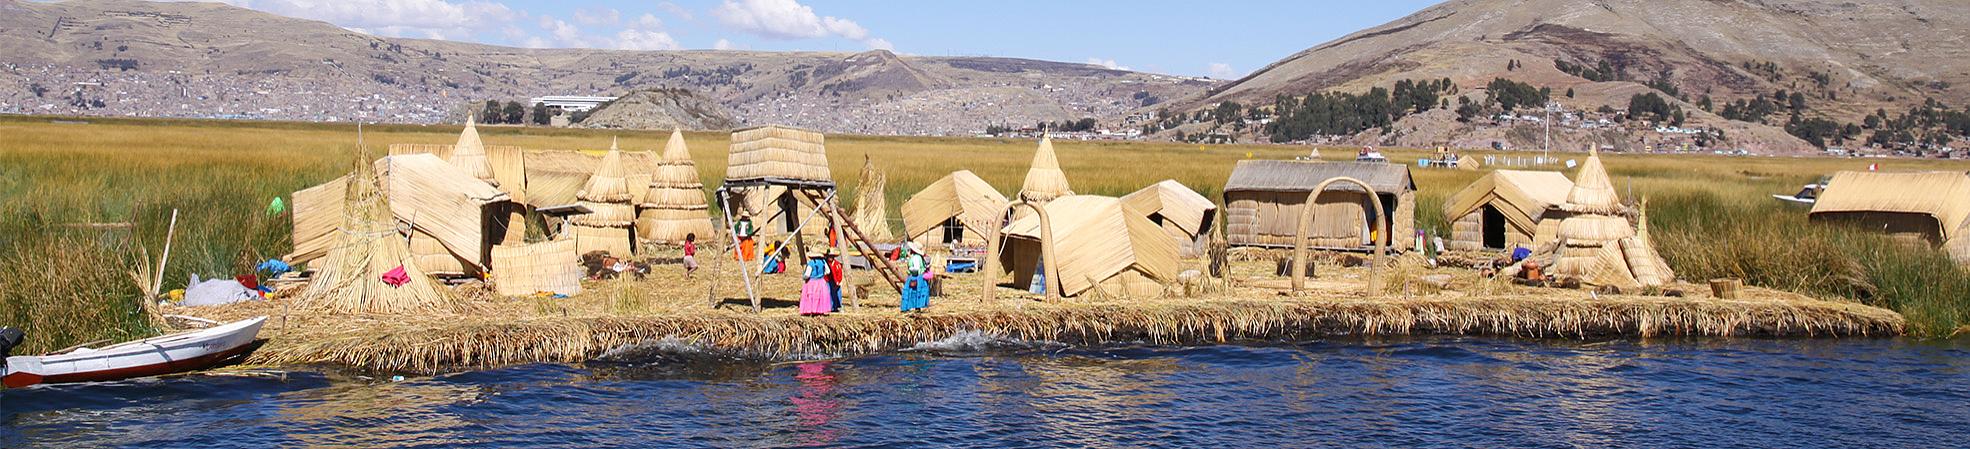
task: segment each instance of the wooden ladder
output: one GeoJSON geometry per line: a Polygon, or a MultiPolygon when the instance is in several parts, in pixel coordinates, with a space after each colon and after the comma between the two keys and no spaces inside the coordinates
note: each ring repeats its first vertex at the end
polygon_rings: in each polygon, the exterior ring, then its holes
{"type": "MultiPolygon", "coordinates": [[[[846,239],[869,261],[872,268],[879,273],[890,286],[901,295],[902,289],[903,275],[890,263],[889,259],[881,256],[879,251],[852,220],[842,214],[839,208],[830,203],[827,207],[831,208],[834,216],[838,217],[840,224],[840,228],[848,231],[839,237],[846,239]]],[[[820,202],[812,193],[803,191],[806,196],[815,201],[820,202]]]]}

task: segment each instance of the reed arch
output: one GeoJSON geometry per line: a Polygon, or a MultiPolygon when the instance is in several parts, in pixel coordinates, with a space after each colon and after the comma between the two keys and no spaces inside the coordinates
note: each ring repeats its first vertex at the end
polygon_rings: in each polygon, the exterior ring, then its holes
{"type": "MultiPolygon", "coordinates": [[[[1048,213],[1040,206],[1022,199],[1010,205],[1003,216],[1013,215],[1022,206],[1033,210],[1039,219],[1041,231],[1042,267],[1045,286],[1045,300],[1050,303],[1058,302],[1061,298],[1058,260],[1055,256],[1055,241],[1048,213]]],[[[990,303],[995,301],[998,284],[997,265],[1003,246],[1003,224],[992,227],[988,239],[988,249],[984,267],[985,275],[985,302],[990,303]]]]}
{"type": "Polygon", "coordinates": [[[1317,199],[1329,186],[1338,182],[1345,182],[1360,186],[1367,194],[1367,202],[1371,204],[1375,212],[1375,232],[1371,238],[1375,245],[1375,254],[1371,261],[1368,282],[1368,296],[1375,296],[1380,290],[1378,273],[1385,257],[1387,242],[1394,237],[1388,234],[1388,217],[1377,192],[1365,182],[1349,177],[1335,177],[1318,184],[1309,194],[1302,208],[1299,219],[1296,225],[1293,256],[1291,260],[1292,268],[1291,292],[1296,295],[1304,291],[1306,265],[1305,260],[1307,229],[1310,225],[1317,199]]]}

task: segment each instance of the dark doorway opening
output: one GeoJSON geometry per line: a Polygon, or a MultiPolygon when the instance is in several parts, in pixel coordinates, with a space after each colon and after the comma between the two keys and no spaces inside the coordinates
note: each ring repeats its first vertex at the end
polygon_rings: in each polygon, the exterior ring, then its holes
{"type": "Polygon", "coordinates": [[[1504,249],[1506,245],[1506,219],[1498,209],[1490,205],[1485,205],[1483,209],[1483,214],[1481,219],[1484,247],[1495,249],[1504,249]]]}

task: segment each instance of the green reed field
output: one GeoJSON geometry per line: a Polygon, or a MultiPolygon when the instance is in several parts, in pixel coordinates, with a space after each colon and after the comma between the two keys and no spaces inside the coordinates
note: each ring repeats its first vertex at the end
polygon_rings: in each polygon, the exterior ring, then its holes
{"type": "MultiPolygon", "coordinates": [[[[288,215],[267,213],[270,200],[345,174],[357,153],[355,125],[185,120],[78,119],[0,116],[0,325],[26,327],[31,337],[23,352],[43,351],[90,340],[127,338],[155,333],[138,304],[142,294],[132,275],[146,250],[153,260],[161,249],[171,210],[181,214],[163,289],[181,288],[191,274],[225,278],[290,250],[288,215]],[[132,222],[131,228],[84,225],[132,222]]],[[[1783,207],[1767,195],[1790,192],[1822,175],[1881,162],[1883,170],[1967,170],[1970,164],[1944,161],[1718,157],[1703,155],[1610,155],[1605,158],[1617,185],[1629,199],[1649,197],[1651,225],[1663,252],[1681,276],[1697,282],[1714,277],[1741,277],[1751,283],[1830,297],[1846,297],[1902,311],[1920,336],[1948,336],[1970,323],[1970,276],[1936,250],[1902,245],[1868,233],[1807,223],[1803,209],[1783,207]]],[[[1011,197],[1017,190],[1035,149],[1032,140],[830,135],[829,157],[845,195],[852,190],[865,155],[890,177],[887,192],[892,220],[908,195],[954,170],[970,169],[1011,197]]],[[[1306,154],[1306,147],[1056,141],[1060,161],[1077,193],[1120,196],[1156,181],[1173,178],[1214,199],[1237,160],[1284,159],[1306,154]]],[[[537,149],[606,150],[613,136],[629,151],[659,151],[669,132],[480,127],[486,143],[537,149]]],[[[1419,229],[1446,230],[1440,209],[1446,198],[1483,172],[1417,168],[1419,229]]],[[[366,126],[362,137],[373,155],[383,154],[391,143],[455,143],[459,126],[366,126]]],[[[687,139],[708,187],[722,179],[727,133],[687,133],[687,139]]],[[[1387,151],[1393,161],[1413,163],[1423,151],[1387,151]]],[[[1353,149],[1329,148],[1326,159],[1351,159],[1353,149]]]]}

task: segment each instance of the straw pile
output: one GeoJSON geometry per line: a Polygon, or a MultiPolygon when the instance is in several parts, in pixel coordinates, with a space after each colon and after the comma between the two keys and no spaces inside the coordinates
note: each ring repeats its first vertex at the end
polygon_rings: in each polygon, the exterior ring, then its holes
{"type": "Polygon", "coordinates": [[[732,134],[726,179],[730,181],[743,180],[774,180],[816,182],[833,182],[825,151],[825,139],[821,133],[779,126],[765,126],[736,131],[732,134]]]}
{"type": "Polygon", "coordinates": [[[895,240],[889,224],[885,191],[887,179],[885,174],[875,169],[871,158],[865,155],[865,162],[855,194],[855,207],[851,220],[864,236],[874,242],[887,242],[895,240]]]}
{"type": "Polygon", "coordinates": [[[424,314],[462,311],[464,305],[447,290],[438,290],[412,260],[409,249],[393,215],[380,179],[363,154],[356,166],[356,172],[347,178],[343,208],[345,221],[337,230],[326,256],[315,264],[316,274],[297,299],[303,310],[344,314],[424,314]],[[409,281],[401,286],[393,286],[384,282],[383,275],[400,267],[407,273],[409,281]]]}
{"type": "Polygon", "coordinates": [[[1074,194],[1057,160],[1050,138],[1042,136],[1030,168],[1017,198],[1031,202],[1042,203],[1060,197],[1074,194]]]}
{"type": "Polygon", "coordinates": [[[695,164],[690,155],[681,132],[673,130],[654,172],[650,174],[646,190],[639,205],[636,227],[640,238],[658,243],[681,244],[687,235],[695,234],[702,239],[710,237],[713,230],[701,181],[695,164]]]}
{"type": "Polygon", "coordinates": [[[603,157],[599,166],[576,195],[579,204],[590,209],[591,213],[576,216],[571,219],[579,251],[584,254],[595,251],[603,251],[615,256],[626,257],[633,255],[634,241],[632,230],[636,216],[635,207],[632,203],[632,195],[622,161],[622,154],[617,143],[612,142],[611,148],[603,157]]]}
{"type": "Polygon", "coordinates": [[[583,268],[575,240],[563,238],[555,240],[527,245],[500,246],[493,248],[494,268],[493,282],[498,294],[508,296],[522,296],[543,292],[574,295],[582,292],[581,280],[583,275],[583,268]]]}

